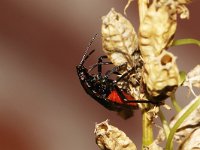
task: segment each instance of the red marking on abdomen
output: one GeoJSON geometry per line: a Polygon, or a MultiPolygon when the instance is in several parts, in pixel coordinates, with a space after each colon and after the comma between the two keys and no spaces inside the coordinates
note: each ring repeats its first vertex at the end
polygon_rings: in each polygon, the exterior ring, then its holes
{"type": "MultiPolygon", "coordinates": [[[[114,90],[108,95],[108,99],[113,102],[115,102],[121,104],[125,104],[133,106],[137,106],[137,103],[132,103],[134,102],[130,103],[124,103],[123,101],[118,94],[116,90],[114,90]]],[[[125,96],[127,100],[134,100],[134,98],[130,95],[123,91],[122,92],[124,96],[125,96]]]]}

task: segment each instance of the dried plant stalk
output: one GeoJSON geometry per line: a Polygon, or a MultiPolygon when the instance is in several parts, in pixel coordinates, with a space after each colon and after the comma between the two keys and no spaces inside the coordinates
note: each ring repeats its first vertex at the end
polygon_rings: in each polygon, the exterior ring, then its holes
{"type": "Polygon", "coordinates": [[[144,18],[141,23],[139,30],[139,48],[141,52],[145,65],[144,66],[145,70],[144,74],[143,79],[147,87],[147,90],[150,97],[159,97],[163,99],[171,95],[175,90],[178,86],[180,81],[179,72],[177,66],[175,62],[175,57],[173,54],[166,52],[166,49],[171,46],[176,29],[177,23],[177,14],[181,14],[181,18],[185,18],[189,17],[189,10],[183,5],[189,2],[186,0],[179,0],[175,1],[171,0],[168,1],[164,0],[154,0],[150,5],[147,10],[144,18]]]}

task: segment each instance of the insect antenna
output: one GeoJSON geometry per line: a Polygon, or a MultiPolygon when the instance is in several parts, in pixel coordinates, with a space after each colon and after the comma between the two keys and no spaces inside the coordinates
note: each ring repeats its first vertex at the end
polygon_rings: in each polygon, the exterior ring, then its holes
{"type": "Polygon", "coordinates": [[[81,61],[80,63],[81,67],[88,58],[95,50],[93,50],[90,52],[88,53],[90,54],[87,54],[92,44],[96,38],[98,34],[95,34],[95,35],[89,43],[85,51],[81,61]]]}

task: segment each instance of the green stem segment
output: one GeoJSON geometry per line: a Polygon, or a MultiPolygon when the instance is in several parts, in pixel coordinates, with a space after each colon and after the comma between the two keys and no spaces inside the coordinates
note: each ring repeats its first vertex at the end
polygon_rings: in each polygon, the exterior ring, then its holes
{"type": "Polygon", "coordinates": [[[146,111],[144,109],[142,112],[142,117],[143,121],[142,119],[143,126],[143,130],[142,143],[142,147],[144,148],[148,146],[153,143],[153,136],[152,123],[148,117],[148,115],[146,111]]]}
{"type": "Polygon", "coordinates": [[[172,150],[172,142],[174,135],[176,131],[186,118],[196,109],[200,106],[200,97],[197,97],[194,101],[194,102],[187,110],[177,121],[171,130],[171,131],[168,137],[166,145],[166,150],[172,150]]]}
{"type": "Polygon", "coordinates": [[[171,97],[171,101],[177,113],[181,111],[182,110],[180,106],[178,104],[175,97],[175,92],[171,97]]]}
{"type": "Polygon", "coordinates": [[[190,38],[186,39],[182,39],[174,40],[174,43],[173,41],[172,46],[186,45],[191,44],[195,44],[199,46],[200,46],[200,41],[195,39],[191,39],[190,38]]]}
{"type": "Polygon", "coordinates": [[[170,129],[167,121],[161,110],[160,109],[158,114],[160,119],[162,123],[165,134],[165,135],[167,138],[170,132],[170,129]]]}

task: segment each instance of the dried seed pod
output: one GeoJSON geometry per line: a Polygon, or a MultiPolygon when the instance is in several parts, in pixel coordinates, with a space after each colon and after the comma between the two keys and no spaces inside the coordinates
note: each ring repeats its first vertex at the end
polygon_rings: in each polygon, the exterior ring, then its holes
{"type": "Polygon", "coordinates": [[[165,49],[167,49],[171,44],[172,43],[174,34],[176,30],[177,22],[177,14],[181,14],[180,15],[182,19],[190,17],[189,16],[189,12],[187,8],[184,6],[190,1],[188,0],[158,0],[154,0],[146,11],[145,16],[141,23],[139,30],[139,47],[143,56],[144,60],[148,59],[148,57],[157,56],[165,49]]]}
{"type": "Polygon", "coordinates": [[[177,87],[180,80],[178,69],[175,62],[175,57],[170,53],[166,54],[166,49],[171,46],[176,29],[177,23],[177,17],[178,13],[182,18],[189,18],[189,12],[185,5],[190,1],[188,0],[153,0],[151,3],[146,1],[146,5],[147,9],[145,11],[145,15],[141,21],[140,19],[139,38],[139,48],[141,51],[142,56],[145,64],[144,68],[145,68],[143,79],[146,84],[147,90],[150,97],[159,97],[162,99],[167,97],[171,95],[177,87]]]}
{"type": "MultiPolygon", "coordinates": [[[[184,121],[179,127],[176,132],[174,136],[174,140],[178,143],[180,144],[184,142],[193,132],[195,130],[200,128],[200,105],[196,110],[191,113],[189,117],[187,117],[184,121]]],[[[194,100],[190,102],[185,108],[181,110],[182,111],[177,114],[179,115],[176,115],[170,123],[170,128],[172,128],[180,117],[188,110],[188,108],[196,101],[194,100]]]]}
{"type": "Polygon", "coordinates": [[[157,7],[159,7],[163,5],[165,5],[170,8],[171,13],[174,13],[179,14],[181,19],[189,19],[189,11],[187,7],[185,5],[191,2],[191,0],[167,0],[169,1],[163,0],[158,0],[157,3],[157,7]]]}
{"type": "Polygon", "coordinates": [[[118,13],[112,8],[108,14],[106,16],[102,17],[102,40],[103,50],[114,65],[117,66],[127,63],[127,67],[126,67],[122,70],[120,70],[120,73],[122,73],[134,67],[135,69],[132,73],[130,77],[126,78],[133,84],[124,84],[124,81],[118,82],[118,86],[123,88],[130,89],[132,96],[139,99],[140,97],[139,87],[141,84],[141,73],[143,65],[143,60],[141,59],[141,55],[139,50],[138,49],[138,41],[136,33],[133,26],[132,25],[128,20],[119,13],[118,13]]]}
{"type": "Polygon", "coordinates": [[[118,66],[125,63],[128,63],[128,68],[131,68],[133,65],[135,60],[133,56],[132,55],[136,49],[137,50],[138,45],[138,41],[136,33],[133,26],[132,25],[128,20],[119,13],[118,13],[112,8],[109,13],[105,16],[102,17],[102,40],[103,50],[115,66],[118,66]]]}
{"type": "Polygon", "coordinates": [[[97,124],[96,123],[94,134],[95,132],[96,138],[96,142],[100,149],[103,150],[135,150],[137,149],[134,143],[127,137],[125,133],[121,131],[117,128],[113,126],[108,124],[108,120],[105,121],[101,123],[97,124]]]}
{"type": "Polygon", "coordinates": [[[141,23],[139,30],[139,47],[143,56],[144,60],[148,59],[148,57],[155,57],[161,54],[163,50],[170,46],[172,42],[174,33],[175,33],[176,28],[177,24],[176,19],[173,18],[169,8],[168,7],[164,5],[158,8],[156,7],[158,3],[153,2],[146,13],[146,15],[141,23]]]}
{"type": "Polygon", "coordinates": [[[196,96],[195,92],[193,90],[192,86],[199,88],[200,88],[200,65],[198,65],[194,68],[187,74],[185,82],[184,81],[183,86],[185,86],[189,87],[192,93],[196,96]]]}
{"type": "Polygon", "coordinates": [[[148,93],[150,97],[158,97],[164,98],[170,96],[174,91],[177,87],[180,79],[179,72],[177,66],[175,62],[176,58],[172,53],[165,51],[163,51],[159,56],[155,57],[153,57],[146,62],[144,67],[145,69],[143,76],[144,83],[146,84],[148,93]]]}

